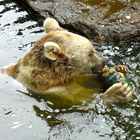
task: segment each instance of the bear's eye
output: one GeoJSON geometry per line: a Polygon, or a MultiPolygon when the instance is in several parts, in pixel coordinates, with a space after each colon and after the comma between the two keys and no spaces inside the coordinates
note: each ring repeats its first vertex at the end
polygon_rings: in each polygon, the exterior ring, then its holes
{"type": "Polygon", "coordinates": [[[94,53],[93,49],[92,51],[91,49],[88,53],[89,56],[92,57],[94,53]]]}

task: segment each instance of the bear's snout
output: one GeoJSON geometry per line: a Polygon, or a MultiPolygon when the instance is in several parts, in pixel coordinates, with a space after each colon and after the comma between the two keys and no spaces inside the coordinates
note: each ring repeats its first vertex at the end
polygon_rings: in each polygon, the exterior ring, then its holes
{"type": "Polygon", "coordinates": [[[106,61],[105,60],[100,64],[95,65],[92,69],[92,72],[95,74],[101,73],[103,68],[104,68],[106,61]]]}

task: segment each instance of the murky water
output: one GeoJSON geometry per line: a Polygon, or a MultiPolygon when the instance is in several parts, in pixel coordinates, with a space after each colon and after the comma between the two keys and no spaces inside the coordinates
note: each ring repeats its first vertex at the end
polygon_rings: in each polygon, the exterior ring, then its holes
{"type": "MultiPolygon", "coordinates": [[[[134,99],[129,103],[119,105],[111,104],[106,104],[100,101],[95,101],[85,102],[81,105],[75,105],[67,106],[67,101],[56,102],[58,99],[49,96],[49,100],[43,97],[34,97],[26,95],[27,91],[21,84],[9,77],[5,75],[0,74],[0,139],[5,140],[22,140],[27,139],[42,140],[46,140],[48,139],[53,140],[57,139],[58,140],[85,140],[83,139],[92,140],[92,139],[99,140],[136,140],[140,139],[140,78],[140,40],[133,41],[135,42],[130,42],[126,45],[118,46],[105,46],[97,47],[98,50],[104,53],[105,56],[109,58],[110,65],[121,64],[127,65],[130,70],[130,77],[132,78],[134,90],[134,99]],[[52,98],[54,102],[52,102],[52,98]]],[[[19,58],[25,54],[31,49],[31,45],[35,40],[43,35],[42,27],[39,26],[37,22],[32,20],[28,14],[21,8],[20,8],[14,3],[9,0],[0,0],[0,67],[16,62],[19,58]]]]}

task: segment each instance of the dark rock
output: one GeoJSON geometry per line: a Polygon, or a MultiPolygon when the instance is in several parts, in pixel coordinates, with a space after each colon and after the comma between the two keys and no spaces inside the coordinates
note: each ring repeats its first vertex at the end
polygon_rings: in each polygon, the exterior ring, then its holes
{"type": "Polygon", "coordinates": [[[60,24],[66,28],[68,28],[77,31],[88,38],[95,42],[100,43],[110,43],[114,42],[115,43],[124,42],[137,37],[140,37],[140,0],[114,0],[116,1],[108,0],[95,0],[97,1],[89,0],[22,0],[18,1],[17,2],[23,5],[27,8],[30,13],[35,16],[40,17],[43,19],[47,17],[52,17],[56,19],[60,24]]]}

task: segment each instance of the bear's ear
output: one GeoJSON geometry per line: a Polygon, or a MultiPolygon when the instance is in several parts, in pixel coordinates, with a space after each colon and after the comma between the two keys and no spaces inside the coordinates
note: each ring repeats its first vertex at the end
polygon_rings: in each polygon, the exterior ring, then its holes
{"type": "Polygon", "coordinates": [[[45,42],[44,47],[44,56],[49,59],[53,61],[58,59],[60,55],[61,53],[62,55],[62,53],[61,49],[59,45],[53,42],[45,42]]]}
{"type": "Polygon", "coordinates": [[[46,33],[50,33],[48,32],[58,30],[62,29],[59,25],[59,24],[55,19],[51,18],[47,18],[47,20],[46,18],[43,24],[43,27],[46,33]]]}

